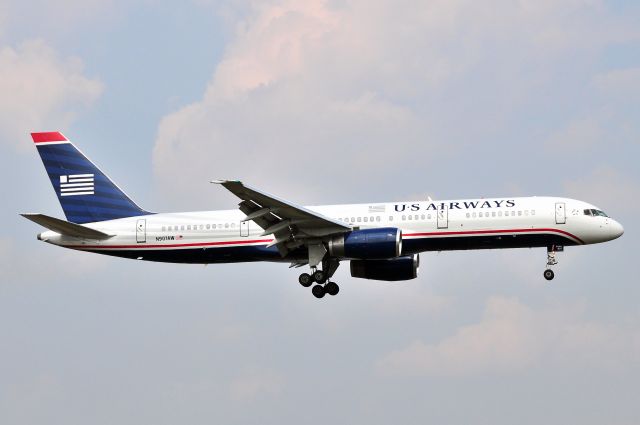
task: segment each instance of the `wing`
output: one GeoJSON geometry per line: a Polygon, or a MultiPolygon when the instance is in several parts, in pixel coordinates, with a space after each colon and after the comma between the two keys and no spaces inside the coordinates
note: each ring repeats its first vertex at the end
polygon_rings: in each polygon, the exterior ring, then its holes
{"type": "Polygon", "coordinates": [[[243,221],[253,221],[264,230],[262,235],[274,234],[275,239],[270,246],[277,245],[283,257],[291,250],[305,244],[308,240],[321,238],[332,234],[341,233],[352,230],[350,226],[310,210],[245,185],[241,181],[217,180],[211,182],[220,184],[242,200],[239,204],[239,209],[247,215],[243,221]]]}

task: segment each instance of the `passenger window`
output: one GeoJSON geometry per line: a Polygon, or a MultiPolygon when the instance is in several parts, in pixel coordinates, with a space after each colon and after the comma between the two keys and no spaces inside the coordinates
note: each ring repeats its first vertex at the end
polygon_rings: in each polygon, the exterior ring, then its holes
{"type": "Polygon", "coordinates": [[[511,216],[515,216],[516,214],[516,212],[515,211],[511,211],[511,216]]]}
{"type": "Polygon", "coordinates": [[[419,216],[417,213],[414,217],[415,220],[419,220],[419,216]]]}
{"type": "Polygon", "coordinates": [[[162,226],[162,230],[161,228],[162,232],[164,232],[166,231],[166,227],[164,226],[162,226]]]}
{"type": "Polygon", "coordinates": [[[353,217],[351,217],[351,221],[352,223],[355,222],[355,218],[353,217]]]}
{"type": "Polygon", "coordinates": [[[531,214],[532,216],[535,215],[535,210],[531,210],[531,214]]]}
{"type": "Polygon", "coordinates": [[[424,221],[426,217],[425,216],[423,213],[421,216],[422,221],[423,220],[424,221]]]}
{"type": "Polygon", "coordinates": [[[482,218],[483,217],[483,213],[481,212],[478,213],[479,218],[482,218]]]}
{"type": "Polygon", "coordinates": [[[185,225],[181,225],[181,230],[184,231],[185,229],[185,225]]]}
{"type": "Polygon", "coordinates": [[[357,217],[357,221],[358,223],[362,221],[362,218],[361,217],[357,217]]]}
{"type": "Polygon", "coordinates": [[[389,216],[389,221],[388,219],[389,222],[393,221],[393,216],[389,216]]]}
{"type": "Polygon", "coordinates": [[[191,230],[191,225],[187,225],[187,230],[191,230]]]}
{"type": "Polygon", "coordinates": [[[231,223],[231,228],[235,228],[235,223],[231,223]]]}
{"type": "Polygon", "coordinates": [[[376,219],[377,222],[380,222],[381,221],[381,217],[379,216],[377,216],[376,219]]]}
{"type": "Polygon", "coordinates": [[[502,217],[502,211],[498,211],[498,217],[502,217]]]}
{"type": "Polygon", "coordinates": [[[476,212],[473,212],[472,215],[473,218],[476,218],[477,216],[476,212]]]}
{"type": "Polygon", "coordinates": [[[496,213],[494,210],[492,213],[492,217],[496,217],[496,213]]]}
{"type": "Polygon", "coordinates": [[[522,215],[522,211],[518,211],[518,216],[521,216],[522,215]]]}
{"type": "Polygon", "coordinates": [[[468,211],[466,214],[466,218],[470,218],[470,214],[468,211]]]}
{"type": "Polygon", "coordinates": [[[430,221],[431,219],[431,214],[428,214],[427,217],[430,221]]]}
{"type": "Polygon", "coordinates": [[[207,224],[206,227],[207,230],[209,230],[211,226],[210,224],[207,224]]]}
{"type": "Polygon", "coordinates": [[[408,215],[408,220],[412,220],[412,216],[410,215],[408,215]]]}
{"type": "Polygon", "coordinates": [[[365,223],[368,222],[368,217],[364,217],[363,220],[365,223]]]}
{"type": "Polygon", "coordinates": [[[402,217],[402,221],[406,221],[406,217],[404,214],[402,217]]]}
{"type": "Polygon", "coordinates": [[[525,210],[524,212],[526,217],[527,216],[529,215],[529,210],[525,210]]]}
{"type": "Polygon", "coordinates": [[[229,223],[225,223],[225,228],[229,229],[227,228],[229,228],[229,223]]]}

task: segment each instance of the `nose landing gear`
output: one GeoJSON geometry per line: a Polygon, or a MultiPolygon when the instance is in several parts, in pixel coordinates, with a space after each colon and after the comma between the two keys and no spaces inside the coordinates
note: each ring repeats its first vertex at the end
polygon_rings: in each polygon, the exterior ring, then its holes
{"type": "Polygon", "coordinates": [[[547,266],[548,268],[544,271],[543,275],[546,280],[550,281],[554,279],[555,275],[554,271],[550,267],[558,264],[556,257],[556,252],[563,252],[563,246],[552,245],[547,247],[547,266]]]}

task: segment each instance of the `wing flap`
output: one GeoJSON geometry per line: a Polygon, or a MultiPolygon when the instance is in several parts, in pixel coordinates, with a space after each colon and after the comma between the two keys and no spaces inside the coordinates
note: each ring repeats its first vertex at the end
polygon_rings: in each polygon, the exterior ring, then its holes
{"type": "Polygon", "coordinates": [[[245,185],[241,181],[221,180],[211,181],[221,185],[241,199],[238,207],[246,216],[244,221],[252,221],[264,230],[263,235],[274,234],[276,239],[272,245],[277,245],[282,255],[286,255],[288,251],[304,244],[303,240],[310,238],[321,238],[334,234],[346,232],[351,230],[350,226],[316,212],[245,185]]]}

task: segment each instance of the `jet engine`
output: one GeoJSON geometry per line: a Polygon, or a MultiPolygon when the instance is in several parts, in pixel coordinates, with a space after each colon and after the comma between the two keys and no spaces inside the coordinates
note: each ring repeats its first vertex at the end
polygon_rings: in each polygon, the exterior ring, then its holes
{"type": "Polygon", "coordinates": [[[402,244],[402,234],[400,229],[396,228],[377,228],[373,229],[357,230],[333,237],[328,244],[329,255],[336,257],[348,259],[361,259],[366,260],[395,258],[401,256],[402,244]]]}
{"type": "Polygon", "coordinates": [[[408,280],[416,278],[418,274],[419,264],[419,254],[409,255],[396,258],[380,260],[353,260],[350,262],[351,276],[357,278],[386,281],[397,281],[408,280]]]}

